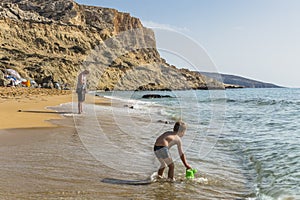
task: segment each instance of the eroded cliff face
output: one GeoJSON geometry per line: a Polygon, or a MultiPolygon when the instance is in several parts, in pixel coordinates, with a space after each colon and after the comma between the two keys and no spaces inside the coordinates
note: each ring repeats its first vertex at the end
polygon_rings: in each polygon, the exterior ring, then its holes
{"type": "Polygon", "coordinates": [[[123,90],[134,90],[139,89],[143,90],[164,89],[204,89],[208,87],[215,88],[222,88],[223,84],[188,70],[180,70],[168,64],[160,56],[156,48],[155,37],[153,31],[144,27],[139,19],[132,17],[127,13],[121,13],[114,9],[80,5],[71,0],[2,0],[0,4],[0,69],[12,68],[19,72],[22,77],[32,79],[39,83],[53,81],[74,85],[79,71],[86,67],[90,69],[91,73],[89,81],[90,89],[123,90]]]}

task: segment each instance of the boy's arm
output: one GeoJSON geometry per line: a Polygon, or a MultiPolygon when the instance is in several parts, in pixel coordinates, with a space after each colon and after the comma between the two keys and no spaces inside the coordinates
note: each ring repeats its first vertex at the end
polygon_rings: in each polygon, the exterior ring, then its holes
{"type": "Polygon", "coordinates": [[[179,139],[177,144],[178,150],[178,152],[180,156],[182,162],[187,169],[191,169],[192,167],[187,163],[186,158],[183,152],[182,148],[182,144],[180,139],[179,139]]]}

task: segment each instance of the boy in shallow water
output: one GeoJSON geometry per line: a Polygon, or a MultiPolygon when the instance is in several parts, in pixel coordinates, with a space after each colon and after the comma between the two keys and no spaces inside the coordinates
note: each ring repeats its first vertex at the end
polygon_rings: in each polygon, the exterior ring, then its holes
{"type": "Polygon", "coordinates": [[[168,131],[164,133],[157,138],[154,146],[154,150],[155,154],[159,161],[160,161],[161,165],[158,171],[158,177],[161,178],[165,169],[167,165],[169,169],[168,174],[168,179],[173,180],[174,180],[174,165],[173,161],[169,152],[169,147],[170,149],[173,145],[177,145],[178,151],[179,154],[182,162],[187,169],[191,169],[191,167],[187,162],[184,154],[182,148],[182,143],[181,139],[185,134],[186,128],[186,124],[181,121],[177,121],[174,126],[173,131],[168,131]]]}

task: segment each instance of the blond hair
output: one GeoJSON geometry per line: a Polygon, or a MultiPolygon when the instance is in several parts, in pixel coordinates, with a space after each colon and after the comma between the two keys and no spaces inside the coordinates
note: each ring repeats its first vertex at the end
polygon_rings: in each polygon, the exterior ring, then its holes
{"type": "Polygon", "coordinates": [[[187,128],[186,124],[182,121],[177,121],[174,126],[173,131],[177,133],[177,132],[181,132],[186,130],[187,128]]]}

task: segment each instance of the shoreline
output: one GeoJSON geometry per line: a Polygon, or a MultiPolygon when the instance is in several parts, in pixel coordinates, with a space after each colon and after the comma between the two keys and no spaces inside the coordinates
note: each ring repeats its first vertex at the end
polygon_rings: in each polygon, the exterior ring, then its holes
{"type": "MultiPolygon", "coordinates": [[[[48,114],[51,120],[47,122],[57,125],[40,127],[18,128],[0,130],[0,154],[2,158],[1,164],[3,168],[0,177],[7,182],[0,185],[0,195],[13,199],[18,197],[35,199],[48,198],[74,198],[78,199],[120,197],[120,186],[107,183],[100,181],[109,178],[116,178],[116,170],[123,171],[122,176],[118,175],[119,180],[143,179],[139,171],[135,169],[133,173],[128,174],[127,170],[131,170],[132,160],[142,170],[148,173],[156,169],[155,160],[152,154],[152,145],[148,143],[154,140],[156,134],[172,127],[172,125],[158,122],[150,119],[157,119],[157,114],[151,112],[155,118],[151,118],[147,113],[140,116],[137,112],[128,107],[124,106],[124,102],[114,101],[108,98],[95,96],[87,94],[85,103],[88,111],[97,111],[97,121],[91,120],[94,115],[70,115],[63,116],[58,113],[14,112],[18,114],[36,115],[44,118],[48,114]],[[96,130],[93,124],[101,123],[101,131],[96,130]],[[99,109],[91,104],[106,106],[99,109]],[[56,115],[61,117],[58,119],[52,119],[56,115]],[[127,142],[123,143],[119,139],[120,137],[127,142]],[[139,138],[138,144],[132,142],[139,138]],[[116,107],[113,111],[109,106],[116,107]],[[106,141],[100,136],[105,136],[106,141]]],[[[186,183],[204,188],[200,190],[192,190],[193,195],[188,197],[194,198],[200,195],[207,197],[213,193],[201,191],[216,191],[223,192],[234,198],[238,198],[242,196],[231,191],[250,191],[249,187],[244,187],[249,181],[242,170],[238,167],[236,157],[228,157],[231,164],[226,165],[220,164],[216,161],[209,158],[201,158],[196,157],[191,161],[200,171],[199,176],[206,178],[209,183],[186,183]],[[222,178],[218,176],[225,173],[222,178]]],[[[69,97],[76,107],[77,94],[71,93],[64,96],[51,96],[43,101],[44,96],[33,96],[27,103],[34,107],[33,102],[49,104],[54,103],[52,99],[69,97]]],[[[144,188],[147,193],[138,193],[139,196],[147,198],[155,198],[150,191],[157,189],[157,184],[152,184],[144,188]]],[[[69,104],[64,104],[61,108],[55,105],[51,108],[60,111],[76,112],[77,108],[72,109],[69,104]]],[[[134,187],[123,185],[124,193],[127,197],[137,194],[134,187]]],[[[22,103],[20,99],[8,98],[7,102],[13,102],[16,110],[22,103]]],[[[219,158],[221,149],[214,148],[210,158],[219,158]]],[[[179,163],[176,168],[178,177],[184,178],[184,174],[178,173],[185,170],[179,163]]],[[[201,148],[208,148],[214,145],[207,142],[201,148]]],[[[199,139],[198,144],[202,145],[206,138],[199,139]]],[[[172,187],[168,187],[162,192],[173,191],[172,187]]],[[[183,192],[185,187],[180,187],[178,191],[183,192]]],[[[188,142],[189,137],[185,137],[185,141],[188,142]]],[[[179,194],[179,198],[184,197],[179,194]]]]}

